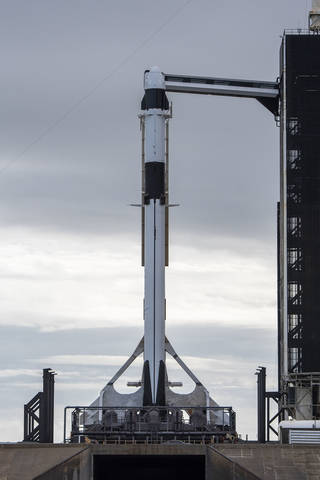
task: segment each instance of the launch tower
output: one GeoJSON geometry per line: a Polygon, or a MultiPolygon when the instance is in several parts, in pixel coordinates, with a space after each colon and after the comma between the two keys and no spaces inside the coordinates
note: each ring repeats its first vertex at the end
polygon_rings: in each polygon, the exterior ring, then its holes
{"type": "Polygon", "coordinates": [[[280,163],[281,186],[279,222],[279,373],[282,414],[283,419],[290,417],[297,420],[320,419],[320,160],[319,155],[320,133],[320,30],[320,0],[313,2],[313,10],[310,14],[310,30],[288,31],[284,33],[281,49],[280,70],[281,108],[281,140],[280,163]]]}

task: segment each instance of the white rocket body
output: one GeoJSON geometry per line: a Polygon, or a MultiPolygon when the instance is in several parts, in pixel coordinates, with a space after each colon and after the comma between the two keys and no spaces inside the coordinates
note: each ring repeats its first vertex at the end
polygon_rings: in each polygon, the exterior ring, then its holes
{"type": "MultiPolygon", "coordinates": [[[[156,66],[149,71],[145,73],[145,108],[142,114],[144,118],[145,138],[144,149],[145,153],[144,176],[145,180],[144,191],[144,286],[144,362],[148,362],[150,375],[152,403],[157,403],[158,387],[164,389],[164,385],[159,387],[159,373],[161,369],[161,361],[165,366],[165,239],[166,235],[165,214],[165,142],[166,120],[168,116],[168,106],[165,94],[165,87],[164,76],[156,66]]],[[[160,381],[164,382],[164,378],[160,381]]]]}

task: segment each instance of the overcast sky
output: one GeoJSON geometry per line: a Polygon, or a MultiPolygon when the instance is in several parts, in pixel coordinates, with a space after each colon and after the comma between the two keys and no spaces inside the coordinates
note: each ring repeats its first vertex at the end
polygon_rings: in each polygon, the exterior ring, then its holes
{"type": "MultiPolygon", "coordinates": [[[[140,201],[140,137],[138,116],[143,90],[143,70],[157,64],[166,73],[232,77],[274,81],[278,76],[280,38],[285,28],[306,28],[310,0],[161,0],[0,0],[0,60],[1,64],[0,127],[0,388],[1,441],[18,441],[23,437],[23,404],[41,389],[41,369],[50,367],[56,370],[56,440],[61,442],[63,407],[68,404],[89,404],[134,348],[142,335],[143,270],[140,265],[140,212],[128,204],[140,201]]],[[[254,100],[170,94],[174,113],[170,129],[170,201],[182,205],[170,211],[170,266],[167,272],[167,334],[177,351],[209,389],[212,397],[222,405],[232,405],[238,414],[238,432],[256,439],[256,366],[268,366],[268,387],[276,389],[276,203],[279,197],[279,131],[271,114],[254,100]]],[[[192,387],[177,367],[171,362],[167,363],[172,381],[185,380],[184,392],[192,387]]],[[[142,364],[136,363],[117,387],[123,391],[126,380],[139,380],[142,364]]]]}

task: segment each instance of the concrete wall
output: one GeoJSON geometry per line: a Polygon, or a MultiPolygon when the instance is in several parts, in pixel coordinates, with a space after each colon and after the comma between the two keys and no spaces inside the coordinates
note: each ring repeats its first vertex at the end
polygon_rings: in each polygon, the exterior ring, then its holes
{"type": "Polygon", "coordinates": [[[253,480],[257,479],[274,480],[320,480],[320,446],[283,445],[275,444],[260,445],[248,443],[235,445],[217,444],[213,448],[199,445],[169,444],[155,445],[57,445],[25,444],[0,445],[0,480],[92,480],[92,455],[100,455],[202,455],[206,455],[206,480],[253,480]]]}
{"type": "Polygon", "coordinates": [[[91,448],[89,447],[82,451],[67,459],[61,463],[42,474],[33,478],[33,480],[61,480],[59,479],[68,480],[91,480],[92,459],[92,455],[91,448]]]}
{"type": "Polygon", "coordinates": [[[225,445],[217,445],[216,449],[238,464],[244,467],[262,479],[267,480],[320,480],[320,446],[314,446],[267,444],[263,445],[259,444],[249,444],[225,445]]]}
{"type": "MultiPolygon", "coordinates": [[[[199,445],[176,444],[146,445],[91,445],[84,451],[82,451],[41,475],[33,479],[36,480],[58,480],[62,478],[65,480],[91,480],[93,460],[95,456],[109,457],[113,460],[122,456],[137,457],[153,457],[152,463],[158,457],[175,457],[179,456],[184,457],[201,456],[205,457],[206,470],[205,475],[207,480],[259,480],[260,477],[249,471],[243,466],[234,462],[228,458],[222,453],[213,448],[199,445]]],[[[197,475],[191,472],[193,466],[191,461],[189,468],[182,477],[187,478],[197,478],[197,475]]],[[[144,478],[142,471],[137,477],[137,470],[131,470],[131,478],[144,478]]],[[[171,478],[170,474],[176,476],[170,471],[167,472],[166,478],[171,478]]],[[[110,476],[114,477],[114,472],[110,472],[110,476]]],[[[119,466],[118,474],[120,472],[121,468],[119,466]]],[[[108,468],[113,468],[112,464],[108,468]]],[[[122,480],[121,474],[119,480],[122,480]]]]}
{"type": "Polygon", "coordinates": [[[145,445],[147,444],[108,445],[92,445],[92,453],[95,455],[166,455],[206,455],[206,447],[201,445],[194,445],[179,443],[173,444],[153,444],[145,445]]]}
{"type": "Polygon", "coordinates": [[[208,446],[207,450],[206,461],[206,480],[258,480],[261,478],[252,473],[242,466],[234,462],[217,450],[208,446]]]}
{"type": "Polygon", "coordinates": [[[146,456],[189,456],[206,455],[206,447],[198,445],[175,444],[173,445],[121,445],[96,445],[90,444],[86,449],[76,453],[73,457],[69,458],[38,476],[32,478],[35,480],[92,480],[92,473],[93,457],[98,455],[105,456],[146,456]]]}
{"type": "MultiPolygon", "coordinates": [[[[58,480],[62,478],[65,480],[92,480],[92,468],[94,456],[108,456],[112,459],[123,456],[141,456],[156,457],[179,456],[184,457],[201,456],[205,457],[206,469],[206,480],[259,480],[260,477],[249,471],[241,465],[232,461],[222,453],[213,448],[199,445],[175,444],[163,444],[161,445],[91,445],[84,451],[82,451],[41,475],[33,479],[36,480],[58,480]]],[[[136,471],[132,472],[132,476],[136,479],[136,471]]],[[[192,478],[198,478],[195,474],[192,478]]],[[[171,477],[169,472],[167,478],[171,477]]],[[[189,467],[192,468],[192,462],[189,467]]],[[[119,480],[123,480],[120,476],[119,480]]]]}
{"type": "Polygon", "coordinates": [[[78,445],[66,445],[27,443],[22,443],[18,444],[0,444],[0,480],[32,480],[38,475],[78,453],[82,451],[85,447],[78,445]]]}

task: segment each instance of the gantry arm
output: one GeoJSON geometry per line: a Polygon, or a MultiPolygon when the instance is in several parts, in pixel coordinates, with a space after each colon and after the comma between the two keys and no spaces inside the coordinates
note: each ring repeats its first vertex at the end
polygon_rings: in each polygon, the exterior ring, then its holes
{"type": "Polygon", "coordinates": [[[179,75],[165,74],[165,87],[168,92],[200,94],[238,97],[251,98],[255,98],[270,111],[275,115],[278,115],[279,109],[279,87],[278,83],[261,81],[219,78],[179,75]]]}

